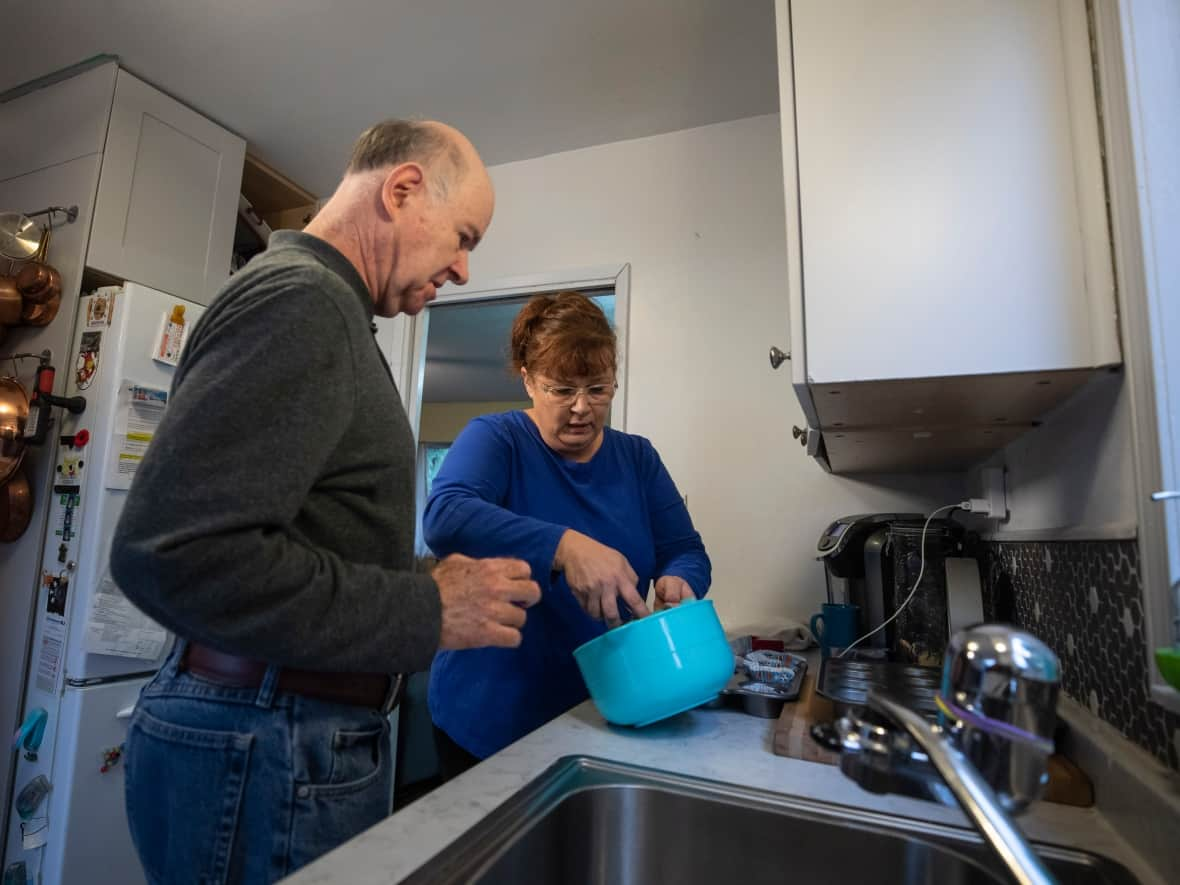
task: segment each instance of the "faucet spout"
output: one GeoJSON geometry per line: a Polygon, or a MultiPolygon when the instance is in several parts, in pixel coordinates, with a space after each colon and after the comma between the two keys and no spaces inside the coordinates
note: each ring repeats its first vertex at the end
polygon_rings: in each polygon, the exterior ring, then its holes
{"type": "Polygon", "coordinates": [[[936,725],[886,694],[873,689],[866,697],[866,714],[846,716],[836,724],[843,773],[869,791],[912,795],[960,805],[1020,885],[1046,885],[1055,881],[1011,819],[1039,796],[1047,779],[1047,757],[1052,753],[1058,689],[1060,684],[1059,661],[1046,645],[1030,634],[1002,625],[981,625],[955,634],[948,647],[937,704],[941,713],[936,725]]]}
{"type": "Polygon", "coordinates": [[[881,714],[901,728],[919,746],[961,807],[1004,862],[1012,876],[1022,885],[1055,885],[1056,880],[1048,871],[1008,814],[1003,810],[995,793],[974,767],[943,735],[942,730],[907,708],[884,695],[875,692],[868,695],[868,707],[881,714]]]}

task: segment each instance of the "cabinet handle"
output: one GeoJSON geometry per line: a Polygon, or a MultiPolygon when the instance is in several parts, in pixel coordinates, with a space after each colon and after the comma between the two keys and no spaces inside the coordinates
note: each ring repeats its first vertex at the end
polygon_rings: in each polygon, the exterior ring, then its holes
{"type": "Polygon", "coordinates": [[[1151,497],[1153,501],[1161,501],[1180,498],[1180,491],[1174,490],[1164,490],[1152,493],[1151,497]]]}
{"type": "Polygon", "coordinates": [[[779,368],[783,362],[791,359],[790,353],[782,350],[775,346],[771,346],[769,352],[769,358],[770,364],[773,369],[779,368]]]}
{"type": "Polygon", "coordinates": [[[808,431],[797,426],[792,426],[792,434],[795,439],[799,441],[800,445],[805,447],[807,444],[808,431]]]}

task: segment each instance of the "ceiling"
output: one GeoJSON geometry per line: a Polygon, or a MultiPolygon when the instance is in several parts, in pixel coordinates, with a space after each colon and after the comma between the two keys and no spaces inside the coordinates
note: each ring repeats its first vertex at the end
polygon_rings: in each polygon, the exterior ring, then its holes
{"type": "Polygon", "coordinates": [[[349,0],[285,0],[281,3],[220,0],[29,0],[8,6],[3,16],[4,52],[0,54],[0,92],[100,53],[116,54],[126,68],[247,139],[252,152],[321,197],[332,192],[356,134],[374,121],[391,116],[437,118],[456,125],[471,137],[489,165],[777,111],[778,103],[773,0],[349,0]]]}
{"type": "MultiPolygon", "coordinates": [[[[423,402],[517,402],[527,399],[521,380],[509,367],[509,346],[512,323],[527,298],[430,306],[422,397],[423,402]]],[[[615,321],[613,293],[592,296],[613,327],[615,321]]]]}

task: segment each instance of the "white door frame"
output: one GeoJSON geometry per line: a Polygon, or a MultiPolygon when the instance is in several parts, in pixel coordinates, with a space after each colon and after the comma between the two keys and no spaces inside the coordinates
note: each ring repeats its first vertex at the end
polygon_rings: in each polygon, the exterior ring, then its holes
{"type": "Polygon", "coordinates": [[[479,284],[477,288],[447,288],[423,311],[412,319],[407,339],[411,342],[405,373],[406,409],[416,443],[419,439],[419,433],[427,338],[432,307],[510,298],[553,291],[613,288],[615,300],[615,330],[617,341],[618,381],[619,387],[611,409],[611,427],[626,431],[627,375],[627,344],[629,324],[629,296],[630,264],[622,263],[492,279],[479,284]]]}
{"type": "MultiPolygon", "coordinates": [[[[1169,291],[1176,270],[1168,251],[1179,230],[1167,199],[1174,199],[1176,175],[1167,163],[1152,164],[1161,145],[1150,141],[1144,119],[1174,105],[1175,87],[1154,74],[1150,67],[1180,47],[1165,44],[1176,36],[1166,25],[1162,5],[1128,0],[1097,0],[1093,8],[1102,115],[1105,125],[1113,245],[1119,274],[1118,299],[1132,420],[1140,569],[1144,598],[1147,667],[1152,700],[1173,711],[1180,712],[1180,693],[1165,682],[1156,668],[1152,649],[1173,644],[1174,603],[1168,585],[1180,577],[1180,502],[1156,503],[1149,498],[1155,490],[1177,487],[1180,475],[1175,453],[1180,446],[1172,431],[1180,408],[1180,392],[1166,382],[1176,377],[1179,351],[1174,337],[1166,334],[1176,320],[1175,294],[1169,291]],[[1153,207],[1152,197],[1166,202],[1153,207]]],[[[1176,119],[1174,114],[1153,120],[1155,138],[1176,119]]]]}

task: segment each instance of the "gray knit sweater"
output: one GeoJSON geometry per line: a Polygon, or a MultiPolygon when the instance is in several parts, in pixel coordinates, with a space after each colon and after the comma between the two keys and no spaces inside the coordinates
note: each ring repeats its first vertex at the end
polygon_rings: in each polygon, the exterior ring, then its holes
{"type": "Polygon", "coordinates": [[[288,666],[338,671],[405,672],[428,668],[440,636],[440,598],[431,577],[413,573],[415,451],[412,434],[387,365],[372,335],[372,298],[356,270],[334,247],[310,235],[284,231],[273,234],[268,250],[231,279],[192,332],[175,375],[168,409],[132,486],[112,544],[111,571],[116,582],[139,608],[179,635],[225,651],[288,666]]]}

